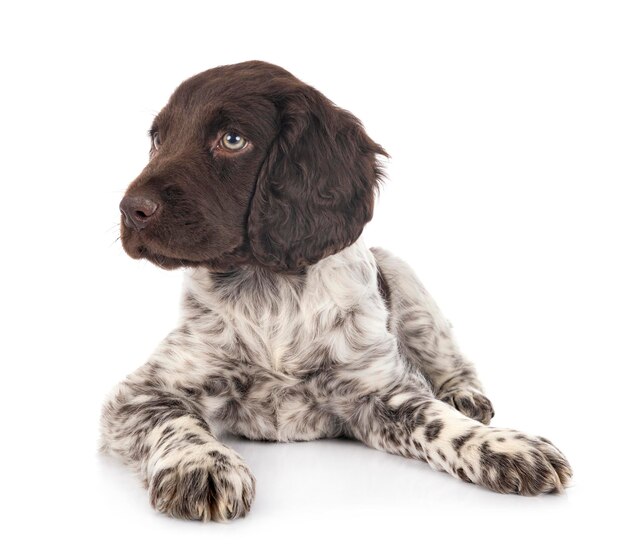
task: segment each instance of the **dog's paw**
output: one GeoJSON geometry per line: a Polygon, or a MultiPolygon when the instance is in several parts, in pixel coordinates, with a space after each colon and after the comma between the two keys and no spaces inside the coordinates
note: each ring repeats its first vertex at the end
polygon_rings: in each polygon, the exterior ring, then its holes
{"type": "Polygon", "coordinates": [[[466,416],[484,424],[489,424],[495,413],[491,401],[484,395],[478,391],[466,389],[446,391],[440,399],[453,407],[466,416]]]}
{"type": "Polygon", "coordinates": [[[487,428],[475,431],[475,435],[465,441],[459,449],[461,465],[456,472],[459,477],[501,493],[513,493],[532,496],[544,493],[562,492],[572,475],[571,467],[562,453],[550,442],[544,438],[531,436],[512,430],[487,428]]]}
{"type": "Polygon", "coordinates": [[[245,516],[250,509],[255,493],[255,479],[240,457],[232,450],[223,446],[216,448],[198,445],[175,451],[155,463],[148,485],[151,504],[158,511],[177,518],[207,521],[225,521],[245,516]]]}

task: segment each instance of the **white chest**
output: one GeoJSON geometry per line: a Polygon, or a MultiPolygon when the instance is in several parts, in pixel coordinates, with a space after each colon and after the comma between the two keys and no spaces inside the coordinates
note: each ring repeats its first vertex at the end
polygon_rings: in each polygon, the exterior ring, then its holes
{"type": "Polygon", "coordinates": [[[370,251],[359,243],[318,263],[302,275],[278,275],[255,269],[242,270],[235,274],[214,276],[198,270],[189,275],[186,288],[195,300],[184,314],[194,325],[194,333],[207,336],[211,350],[273,372],[296,376],[315,366],[329,362],[340,363],[351,359],[386,334],[386,313],[377,291],[376,264],[370,251]]]}

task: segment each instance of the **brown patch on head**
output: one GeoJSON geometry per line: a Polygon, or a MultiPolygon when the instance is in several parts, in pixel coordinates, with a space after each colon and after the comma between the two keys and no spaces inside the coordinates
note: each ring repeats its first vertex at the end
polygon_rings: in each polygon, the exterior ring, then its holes
{"type": "Polygon", "coordinates": [[[380,174],[375,155],[386,155],[381,147],[371,141],[356,118],[333,104],[320,93],[277,66],[261,62],[246,62],[208,70],[182,83],[156,118],[152,127],[153,147],[148,165],[129,187],[123,204],[122,243],[130,257],[147,259],[165,268],[201,265],[217,270],[225,270],[241,264],[260,264],[279,271],[295,271],[355,242],[372,215],[374,196],[380,174]],[[238,149],[227,146],[240,140],[244,147],[238,149]]]}

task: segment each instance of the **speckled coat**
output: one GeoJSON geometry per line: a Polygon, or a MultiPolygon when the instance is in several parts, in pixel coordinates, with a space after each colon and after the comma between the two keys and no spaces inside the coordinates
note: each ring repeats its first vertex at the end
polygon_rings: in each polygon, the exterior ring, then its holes
{"type": "Polygon", "coordinates": [[[408,266],[382,249],[368,250],[362,241],[315,264],[303,275],[283,275],[252,268],[216,275],[204,269],[192,269],[187,273],[180,325],[163,342],[147,363],[120,385],[106,405],[103,417],[103,447],[136,468],[147,483],[155,508],[179,517],[223,520],[246,514],[254,496],[254,478],[239,455],[217,440],[223,429],[253,439],[291,441],[343,436],[351,436],[381,450],[426,461],[435,468],[498,491],[531,494],[561,490],[571,471],[561,453],[544,439],[486,426],[494,411],[483,393],[472,366],[461,356],[451,336],[450,327],[408,266]]]}
{"type": "Polygon", "coordinates": [[[284,442],[346,436],[388,452],[423,461],[462,480],[498,491],[530,495],[563,490],[572,472],[563,455],[546,439],[488,426],[494,413],[471,364],[462,357],[438,308],[409,267],[384,249],[368,249],[359,236],[371,216],[380,173],[377,158],[386,152],[369,138],[356,118],[283,69],[260,61],[213,68],[182,83],[153,122],[151,160],[122,199],[121,241],[127,253],[165,268],[187,267],[181,321],[144,365],[119,385],[104,405],[102,420],[102,449],[122,459],[141,475],[156,509],[175,517],[224,521],[247,514],[255,493],[255,480],[239,455],[218,440],[224,430],[249,438],[284,442]]]}

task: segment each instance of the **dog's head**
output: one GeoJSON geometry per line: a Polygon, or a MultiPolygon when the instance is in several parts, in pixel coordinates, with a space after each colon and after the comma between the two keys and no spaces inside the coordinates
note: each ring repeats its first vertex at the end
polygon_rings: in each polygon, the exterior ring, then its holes
{"type": "Polygon", "coordinates": [[[181,84],[155,119],[150,134],[152,141],[149,163],[128,189],[120,205],[122,213],[122,244],[132,258],[145,258],[164,268],[203,265],[215,270],[226,270],[240,264],[260,264],[276,271],[296,271],[346,247],[357,239],[372,216],[375,192],[381,175],[376,156],[387,154],[367,136],[358,120],[348,112],[338,108],[320,93],[277,66],[261,62],[247,62],[212,69],[195,76],[181,84]]]}

